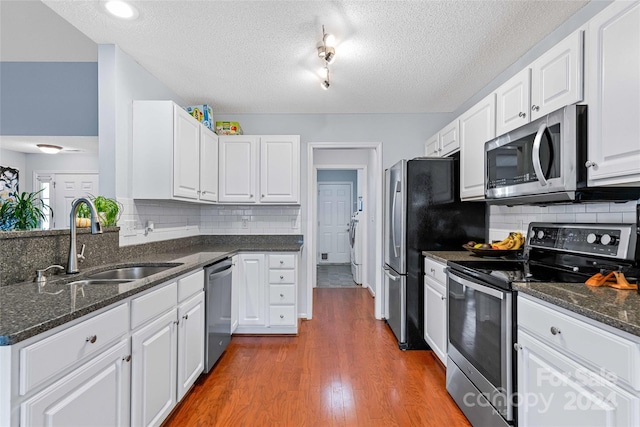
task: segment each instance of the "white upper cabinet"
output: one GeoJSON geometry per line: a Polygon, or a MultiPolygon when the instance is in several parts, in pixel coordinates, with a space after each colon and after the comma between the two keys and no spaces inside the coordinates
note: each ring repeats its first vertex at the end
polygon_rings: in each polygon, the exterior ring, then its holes
{"type": "Polygon", "coordinates": [[[219,182],[219,201],[224,202],[244,204],[249,203],[278,203],[295,204],[299,203],[300,167],[299,136],[295,135],[275,136],[221,136],[219,140],[219,165],[220,169],[219,182]]]}
{"type": "Polygon", "coordinates": [[[485,176],[484,167],[484,144],[496,136],[495,103],[495,93],[492,93],[459,117],[460,135],[460,196],[462,200],[484,199],[484,180],[485,176]]]}
{"type": "Polygon", "coordinates": [[[246,203],[255,203],[257,199],[256,197],[258,164],[258,157],[259,137],[255,136],[222,136],[219,140],[219,170],[220,174],[219,189],[219,202],[246,203]]]}
{"type": "Polygon", "coordinates": [[[531,105],[530,110],[531,121],[565,106],[581,101],[583,97],[583,31],[579,30],[573,33],[548,51],[531,64],[531,105]]]}
{"type": "Polygon", "coordinates": [[[502,85],[496,92],[496,135],[501,135],[519,127],[529,122],[530,118],[530,100],[531,68],[526,68],[502,85]]]}
{"type": "Polygon", "coordinates": [[[444,157],[456,151],[460,148],[459,131],[459,121],[456,119],[442,129],[436,134],[427,140],[425,144],[425,156],[430,157],[444,157]]]}
{"type": "Polygon", "coordinates": [[[217,200],[217,136],[180,107],[171,101],[133,101],[133,180],[132,191],[134,199],[168,199],[211,202],[217,200]]]}
{"type": "Polygon", "coordinates": [[[261,175],[260,184],[261,188],[260,203],[298,203],[299,199],[300,165],[299,140],[299,136],[262,136],[260,143],[261,175]]]}
{"type": "Polygon", "coordinates": [[[589,185],[640,184],[640,3],[621,1],[612,4],[588,23],[587,38],[587,76],[589,127],[588,172],[589,185]]]}

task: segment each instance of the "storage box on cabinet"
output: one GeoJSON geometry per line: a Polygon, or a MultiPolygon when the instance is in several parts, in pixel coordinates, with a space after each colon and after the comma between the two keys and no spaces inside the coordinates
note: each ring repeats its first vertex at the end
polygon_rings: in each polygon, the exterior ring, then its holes
{"type": "Polygon", "coordinates": [[[129,327],[128,304],[122,304],[112,309],[24,348],[20,350],[20,394],[24,395],[69,367],[76,366],[89,356],[95,355],[106,348],[118,338],[127,334],[129,327]]]}

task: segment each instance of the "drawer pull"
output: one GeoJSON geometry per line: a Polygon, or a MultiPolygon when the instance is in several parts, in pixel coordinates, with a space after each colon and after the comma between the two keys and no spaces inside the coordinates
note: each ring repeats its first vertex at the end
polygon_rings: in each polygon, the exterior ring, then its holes
{"type": "Polygon", "coordinates": [[[128,362],[132,361],[131,360],[131,355],[128,355],[122,358],[124,359],[121,360],[128,362]]]}
{"type": "Polygon", "coordinates": [[[280,296],[282,298],[284,298],[284,294],[281,293],[280,296]]]}
{"type": "Polygon", "coordinates": [[[188,318],[188,314],[185,314],[183,317],[183,319],[187,320],[188,318]]]}
{"type": "Polygon", "coordinates": [[[442,301],[446,300],[446,297],[445,296],[441,296],[441,300],[444,300],[442,301]]]}
{"type": "Polygon", "coordinates": [[[436,269],[432,268],[430,269],[431,273],[435,274],[435,270],[436,269]]]}
{"type": "Polygon", "coordinates": [[[88,342],[92,344],[96,342],[97,340],[97,335],[93,335],[86,338],[86,342],[88,342]]]}
{"type": "Polygon", "coordinates": [[[280,317],[282,319],[284,319],[284,315],[281,314],[280,317]]]}
{"type": "Polygon", "coordinates": [[[281,260],[279,262],[281,265],[285,263],[283,262],[285,261],[281,260]]]}
{"type": "Polygon", "coordinates": [[[551,334],[555,336],[556,335],[560,334],[561,333],[560,329],[556,328],[557,327],[552,326],[550,329],[551,334]]]}
{"type": "Polygon", "coordinates": [[[284,278],[284,276],[282,275],[280,275],[280,279],[283,280],[284,278]]]}

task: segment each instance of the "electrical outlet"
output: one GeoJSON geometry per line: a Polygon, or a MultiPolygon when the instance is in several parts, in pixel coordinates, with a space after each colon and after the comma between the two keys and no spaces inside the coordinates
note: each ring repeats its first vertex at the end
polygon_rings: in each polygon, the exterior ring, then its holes
{"type": "Polygon", "coordinates": [[[124,223],[124,228],[123,235],[124,237],[129,236],[134,236],[136,235],[135,226],[135,221],[133,220],[125,220],[124,223]]]}
{"type": "Polygon", "coordinates": [[[249,218],[245,217],[242,217],[241,221],[242,223],[242,228],[244,229],[248,228],[249,218]]]}
{"type": "Polygon", "coordinates": [[[296,220],[297,219],[293,218],[291,220],[291,228],[294,229],[296,228],[296,220]]]}

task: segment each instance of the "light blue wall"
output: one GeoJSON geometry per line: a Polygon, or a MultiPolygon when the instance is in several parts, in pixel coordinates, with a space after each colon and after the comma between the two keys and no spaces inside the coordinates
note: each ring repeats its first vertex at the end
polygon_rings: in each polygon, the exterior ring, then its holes
{"type": "Polygon", "coordinates": [[[318,170],[317,175],[317,182],[348,182],[352,183],[352,210],[354,213],[357,209],[357,170],[318,170]]]}
{"type": "Polygon", "coordinates": [[[51,136],[98,136],[98,64],[94,62],[0,62],[0,109],[2,113],[0,119],[0,135],[51,136]]]}

